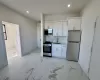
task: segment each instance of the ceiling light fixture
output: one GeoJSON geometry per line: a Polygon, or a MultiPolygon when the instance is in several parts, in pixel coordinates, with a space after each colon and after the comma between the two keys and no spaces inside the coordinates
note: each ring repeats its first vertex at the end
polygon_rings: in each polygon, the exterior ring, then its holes
{"type": "Polygon", "coordinates": [[[68,4],[68,6],[67,4],[68,8],[72,5],[68,4]]]}
{"type": "Polygon", "coordinates": [[[29,14],[29,11],[26,11],[27,14],[29,14]]]}

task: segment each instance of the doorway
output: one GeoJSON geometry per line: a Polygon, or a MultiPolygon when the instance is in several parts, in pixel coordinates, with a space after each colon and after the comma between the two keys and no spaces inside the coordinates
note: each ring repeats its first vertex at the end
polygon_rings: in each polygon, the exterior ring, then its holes
{"type": "Polygon", "coordinates": [[[3,21],[2,20],[3,28],[4,38],[5,42],[6,50],[8,61],[9,63],[9,59],[15,58],[15,57],[19,56],[19,52],[21,54],[20,40],[19,29],[19,25],[7,22],[3,21]]]}

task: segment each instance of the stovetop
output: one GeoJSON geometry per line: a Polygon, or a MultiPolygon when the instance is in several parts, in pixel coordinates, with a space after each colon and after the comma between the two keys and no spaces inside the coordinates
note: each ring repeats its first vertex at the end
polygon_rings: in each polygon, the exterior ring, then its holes
{"type": "Polygon", "coordinates": [[[45,41],[47,42],[44,42],[44,44],[51,44],[53,43],[49,41],[45,41]]]}

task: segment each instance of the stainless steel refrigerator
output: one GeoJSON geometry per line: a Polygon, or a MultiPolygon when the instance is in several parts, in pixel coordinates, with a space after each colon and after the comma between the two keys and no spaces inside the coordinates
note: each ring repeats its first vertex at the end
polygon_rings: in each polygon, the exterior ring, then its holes
{"type": "Polygon", "coordinates": [[[81,31],[79,30],[69,30],[68,33],[68,42],[67,53],[67,57],[66,55],[67,59],[67,60],[72,61],[78,61],[79,59],[79,53],[80,49],[81,35],[81,31]]]}

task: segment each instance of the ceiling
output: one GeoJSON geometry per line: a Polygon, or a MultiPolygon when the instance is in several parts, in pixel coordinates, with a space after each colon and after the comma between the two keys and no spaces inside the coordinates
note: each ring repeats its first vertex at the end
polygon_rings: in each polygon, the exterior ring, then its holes
{"type": "Polygon", "coordinates": [[[11,8],[24,15],[28,17],[37,21],[41,20],[40,19],[40,15],[41,13],[48,14],[55,14],[70,13],[75,13],[80,12],[85,5],[89,0],[0,0],[1,3],[9,7],[10,8],[11,8]],[[66,6],[69,4],[71,4],[71,7],[69,8],[66,6]],[[27,11],[31,12],[28,14],[25,12],[27,11]]]}

